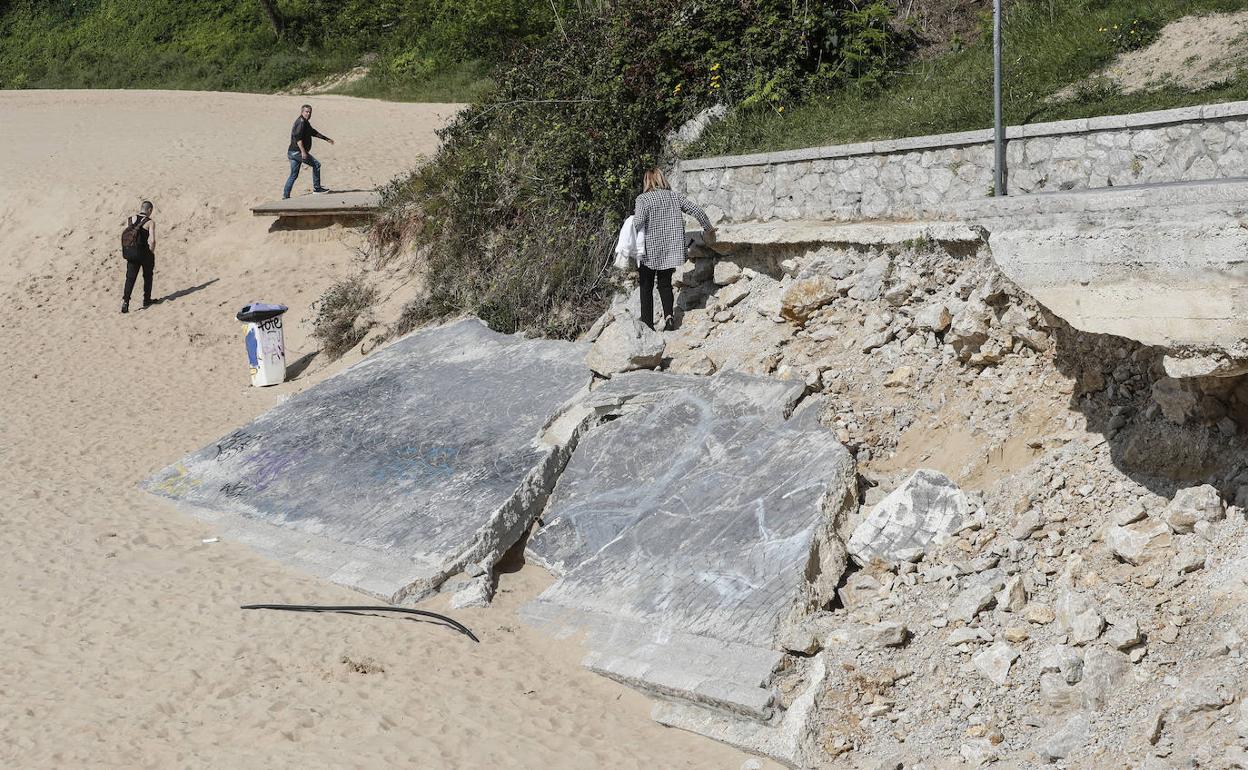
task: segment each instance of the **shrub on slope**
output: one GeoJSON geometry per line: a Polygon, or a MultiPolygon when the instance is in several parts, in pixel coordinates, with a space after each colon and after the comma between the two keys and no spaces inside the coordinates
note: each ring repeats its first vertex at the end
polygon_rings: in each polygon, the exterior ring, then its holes
{"type": "Polygon", "coordinates": [[[853,5],[847,0],[814,4],[784,0],[735,0],[710,4],[681,0],[627,0],[560,14],[553,31],[540,44],[527,47],[497,74],[497,87],[487,100],[464,111],[443,133],[444,147],[432,162],[387,190],[388,213],[373,232],[382,243],[406,236],[423,254],[429,292],[405,312],[406,326],[462,313],[476,313],[500,331],[526,330],[555,337],[573,337],[599,314],[614,285],[606,266],[618,227],[631,208],[644,169],[659,161],[664,135],[709,105],[742,103],[780,107],[788,100],[847,81],[869,82],[882,76],[890,57],[900,56],[902,40],[887,24],[891,12],[881,3],[853,5]]]}

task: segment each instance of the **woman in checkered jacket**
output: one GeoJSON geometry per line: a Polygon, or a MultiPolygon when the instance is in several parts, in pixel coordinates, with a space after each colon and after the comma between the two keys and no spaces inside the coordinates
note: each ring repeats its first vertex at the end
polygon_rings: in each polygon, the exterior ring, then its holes
{"type": "Polygon", "coordinates": [[[640,313],[642,321],[653,329],[653,292],[656,276],[664,315],[661,330],[666,331],[673,329],[673,304],[672,277],[676,268],[682,265],[686,258],[685,224],[683,214],[688,213],[698,220],[708,240],[713,238],[715,231],[704,211],[680,193],[672,190],[660,169],[652,168],[644,174],[643,193],[635,199],[634,228],[638,233],[644,232],[645,253],[638,261],[640,292],[640,313]]]}

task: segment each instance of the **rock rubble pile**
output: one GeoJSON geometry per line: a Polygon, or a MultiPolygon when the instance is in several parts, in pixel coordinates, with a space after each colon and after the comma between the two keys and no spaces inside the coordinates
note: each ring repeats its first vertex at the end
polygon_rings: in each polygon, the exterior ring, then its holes
{"type": "MultiPolygon", "coordinates": [[[[704,375],[727,368],[802,382],[825,424],[857,457],[861,505],[839,531],[853,558],[833,603],[810,615],[776,644],[791,653],[779,684],[782,704],[797,697],[813,656],[826,671],[810,728],[818,748],[803,761],[814,766],[887,768],[1002,767],[1248,767],[1248,674],[1242,654],[1248,618],[1239,608],[1248,594],[1248,377],[1170,379],[1162,364],[1164,351],[1114,337],[1078,333],[999,275],[982,243],[917,241],[889,247],[842,244],[739,247],[725,259],[700,250],[678,274],[679,327],[664,337],[663,369],[704,375]]],[[[621,297],[616,311],[637,303],[621,297]]]]}

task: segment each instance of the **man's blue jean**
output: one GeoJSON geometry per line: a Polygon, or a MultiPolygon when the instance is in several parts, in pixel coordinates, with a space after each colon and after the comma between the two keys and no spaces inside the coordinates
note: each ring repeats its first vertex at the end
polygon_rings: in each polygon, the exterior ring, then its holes
{"type": "Polygon", "coordinates": [[[298,150],[287,151],[290,164],[290,173],[283,190],[283,198],[288,198],[295,182],[299,176],[301,164],[305,163],[313,168],[313,187],[317,190],[321,189],[321,182],[320,175],[321,163],[310,154],[303,158],[298,150]]]}

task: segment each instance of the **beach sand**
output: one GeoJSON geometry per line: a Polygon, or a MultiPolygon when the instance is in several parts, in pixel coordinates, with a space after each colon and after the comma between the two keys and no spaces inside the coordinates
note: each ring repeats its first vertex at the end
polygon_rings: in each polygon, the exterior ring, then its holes
{"type": "MultiPolygon", "coordinates": [[[[479,646],[440,625],[383,617],[239,611],[242,603],[372,603],[359,595],[265,559],[229,541],[201,542],[215,535],[209,527],[136,488],[141,478],[342,368],[318,356],[292,382],[266,389],[250,389],[237,309],[253,299],[287,304],[288,362],[316,350],[308,335],[311,304],[329,284],[357,269],[358,233],[341,227],[270,232],[270,220],[250,216],[249,206],[278,197],[285,177],[287,133],[303,98],[183,92],[0,92],[0,336],[4,344],[0,409],[0,767],[347,767],[738,768],[747,755],[702,738],[653,724],[644,697],[580,668],[577,640],[555,640],[520,623],[514,610],[551,580],[532,565],[504,577],[493,608],[449,612],[482,637],[479,646]],[[144,197],[155,201],[158,228],[155,297],[174,296],[148,310],[119,314],[124,267],[117,243],[122,221],[144,197]]],[[[435,132],[455,108],[318,96],[312,123],[338,143],[315,146],[330,188],[367,187],[386,182],[436,148],[435,132]]],[[[295,194],[310,189],[310,170],[304,169],[295,194]]],[[[445,610],[444,598],[424,606],[445,610]]]]}

